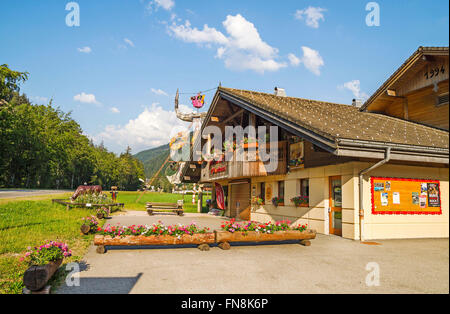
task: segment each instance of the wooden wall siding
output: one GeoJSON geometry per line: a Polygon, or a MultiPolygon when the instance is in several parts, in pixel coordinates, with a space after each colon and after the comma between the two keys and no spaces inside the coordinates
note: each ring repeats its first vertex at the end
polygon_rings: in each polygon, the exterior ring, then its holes
{"type": "Polygon", "coordinates": [[[397,96],[404,96],[409,94],[410,92],[419,90],[425,87],[431,86],[449,79],[449,61],[448,57],[435,57],[434,61],[426,62],[416,70],[412,70],[409,74],[407,74],[403,77],[391,88],[397,91],[396,92],[397,96]]]}
{"type": "MultiPolygon", "coordinates": [[[[287,174],[287,141],[283,141],[278,143],[278,166],[276,170],[272,172],[267,172],[266,168],[267,162],[255,161],[251,161],[247,162],[243,161],[234,161],[224,162],[214,165],[209,164],[201,170],[201,181],[206,182],[215,181],[223,179],[230,179],[276,175],[287,174]],[[216,168],[221,168],[225,166],[225,171],[217,173],[211,173],[211,169],[216,168]]],[[[249,154],[253,154],[246,151],[244,153],[244,160],[248,159],[249,154]]]]}
{"type": "Polygon", "coordinates": [[[352,158],[336,156],[330,153],[323,151],[318,151],[314,150],[314,145],[309,142],[305,141],[304,154],[305,164],[305,168],[309,168],[323,166],[336,164],[348,162],[353,160],[352,158]]]}
{"type": "MultiPolygon", "coordinates": [[[[413,92],[406,96],[408,112],[407,117],[408,120],[443,129],[449,130],[449,104],[437,107],[436,104],[436,97],[441,94],[449,92],[448,80],[438,84],[439,89],[437,94],[434,92],[432,87],[425,88],[418,91],[413,92]]],[[[386,108],[385,113],[388,115],[404,119],[405,118],[404,105],[404,99],[398,98],[386,108]]]]}

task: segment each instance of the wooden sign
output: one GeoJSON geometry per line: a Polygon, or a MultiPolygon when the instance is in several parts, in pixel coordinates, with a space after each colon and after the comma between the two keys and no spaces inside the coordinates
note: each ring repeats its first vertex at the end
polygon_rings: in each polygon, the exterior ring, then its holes
{"type": "Polygon", "coordinates": [[[403,215],[411,214],[442,215],[440,186],[440,182],[436,180],[426,180],[399,178],[371,177],[372,213],[376,215],[380,214],[403,215]]]}

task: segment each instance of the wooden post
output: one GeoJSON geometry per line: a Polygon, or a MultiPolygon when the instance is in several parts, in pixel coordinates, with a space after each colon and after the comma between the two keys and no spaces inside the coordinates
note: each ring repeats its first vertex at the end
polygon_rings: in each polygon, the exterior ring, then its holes
{"type": "Polygon", "coordinates": [[[203,202],[203,190],[201,185],[199,185],[198,200],[198,206],[197,210],[199,214],[200,213],[202,212],[203,202]]]}

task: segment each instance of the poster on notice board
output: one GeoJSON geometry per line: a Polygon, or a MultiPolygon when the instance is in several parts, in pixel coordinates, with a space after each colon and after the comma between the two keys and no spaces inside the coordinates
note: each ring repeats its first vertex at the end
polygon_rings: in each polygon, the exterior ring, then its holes
{"type": "Polygon", "coordinates": [[[435,183],[428,183],[428,207],[439,207],[441,206],[440,197],[439,184],[435,183]]]}

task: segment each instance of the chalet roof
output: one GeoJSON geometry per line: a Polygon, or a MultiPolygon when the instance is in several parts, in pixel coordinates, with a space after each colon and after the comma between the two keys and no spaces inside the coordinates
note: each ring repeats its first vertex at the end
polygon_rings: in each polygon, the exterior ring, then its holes
{"type": "Polygon", "coordinates": [[[387,90],[390,86],[396,82],[412,67],[424,56],[429,55],[433,56],[434,55],[449,55],[449,47],[423,47],[421,46],[393,73],[363,105],[360,109],[361,111],[365,110],[373,103],[376,98],[387,90]]]}
{"type": "Polygon", "coordinates": [[[376,113],[362,112],[357,108],[349,105],[289,97],[281,97],[266,93],[228,88],[219,87],[218,93],[235,98],[291,123],[299,126],[304,129],[315,133],[339,146],[339,141],[348,140],[385,144],[395,144],[448,150],[449,142],[449,133],[445,131],[376,113]]]}

